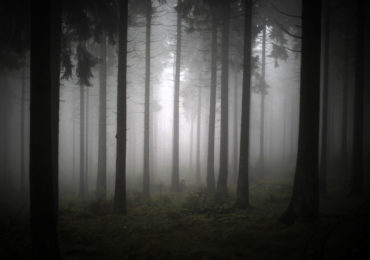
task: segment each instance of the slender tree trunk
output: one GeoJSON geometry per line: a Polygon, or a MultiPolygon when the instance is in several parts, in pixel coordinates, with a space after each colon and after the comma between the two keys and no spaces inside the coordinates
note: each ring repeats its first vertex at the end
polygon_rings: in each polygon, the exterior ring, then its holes
{"type": "Polygon", "coordinates": [[[217,192],[218,196],[223,196],[227,195],[227,189],[228,167],[228,86],[229,64],[229,46],[230,8],[230,4],[227,0],[223,2],[222,35],[222,59],[221,82],[221,129],[220,138],[221,136],[220,145],[220,165],[219,176],[217,186],[217,192]]]}
{"type": "Polygon", "coordinates": [[[21,169],[20,173],[20,177],[21,181],[20,186],[21,198],[22,200],[26,198],[26,172],[25,151],[25,116],[26,110],[25,112],[26,94],[26,68],[23,68],[22,75],[22,79],[21,100],[21,105],[20,126],[20,154],[21,152],[20,165],[21,169]]]}
{"type": "Polygon", "coordinates": [[[345,178],[347,178],[348,174],[349,167],[348,158],[348,115],[349,105],[348,98],[350,94],[349,81],[349,69],[350,65],[349,46],[347,36],[345,39],[345,51],[344,49],[345,54],[344,67],[343,81],[342,100],[343,105],[342,114],[342,133],[341,152],[342,150],[343,176],[345,178]]]}
{"type": "Polygon", "coordinates": [[[89,163],[89,87],[87,87],[86,90],[86,115],[85,130],[86,128],[85,135],[85,152],[85,185],[86,197],[88,194],[88,187],[89,163]]]}
{"type": "Polygon", "coordinates": [[[302,42],[300,103],[299,133],[297,163],[294,181],[293,192],[289,206],[280,219],[281,223],[293,224],[297,217],[302,217],[306,220],[313,221],[318,218],[319,200],[318,173],[318,151],[319,147],[320,95],[320,56],[321,34],[321,14],[322,0],[303,0],[302,5],[302,42]]]}
{"type": "Polygon", "coordinates": [[[176,192],[180,191],[179,178],[179,98],[180,80],[181,58],[181,48],[182,18],[182,0],[178,0],[177,21],[177,36],[176,59],[175,79],[174,100],[174,104],[173,127],[173,153],[172,172],[171,189],[176,192]]]}
{"type": "Polygon", "coordinates": [[[198,95],[197,114],[198,112],[197,119],[197,141],[196,143],[197,147],[196,156],[197,160],[196,165],[196,182],[199,186],[201,183],[201,155],[200,151],[201,145],[201,118],[202,94],[202,90],[200,85],[198,88],[198,95]]]}
{"type": "Polygon", "coordinates": [[[190,171],[193,172],[193,152],[194,148],[193,150],[194,136],[194,120],[191,114],[191,123],[190,140],[190,144],[189,157],[189,161],[190,171]]]}
{"type": "Polygon", "coordinates": [[[232,181],[233,179],[233,184],[237,184],[238,172],[238,150],[239,146],[238,141],[238,126],[239,128],[238,114],[238,72],[235,72],[234,85],[235,83],[234,90],[234,112],[233,125],[234,123],[233,132],[233,176],[232,181]]]}
{"type": "Polygon", "coordinates": [[[244,55],[243,78],[242,105],[241,123],[240,146],[239,173],[237,187],[237,191],[236,206],[240,208],[246,208],[250,206],[249,199],[249,146],[250,124],[250,104],[251,96],[250,92],[251,88],[251,66],[252,44],[252,7],[253,5],[252,0],[244,0],[245,17],[244,26],[244,55]]]}
{"type": "Polygon", "coordinates": [[[322,106],[323,104],[322,113],[322,134],[321,151],[320,174],[320,178],[319,183],[320,191],[321,195],[326,195],[327,191],[327,158],[328,130],[328,116],[329,102],[329,75],[330,57],[329,53],[330,43],[330,0],[325,0],[324,7],[325,8],[324,13],[325,14],[324,21],[324,56],[323,67],[324,65],[323,78],[323,97],[322,106]]]}
{"type": "Polygon", "coordinates": [[[100,79],[99,86],[100,84],[99,93],[99,123],[98,146],[98,168],[96,190],[97,194],[97,198],[105,200],[106,198],[107,174],[106,176],[107,152],[107,142],[106,138],[107,132],[107,118],[106,114],[107,106],[107,91],[106,87],[107,79],[107,51],[106,36],[104,32],[101,36],[100,49],[100,58],[99,81],[100,79]]]}
{"type": "Polygon", "coordinates": [[[357,38],[356,59],[355,92],[354,136],[353,141],[354,148],[353,157],[352,163],[353,163],[352,171],[351,186],[351,193],[357,195],[364,195],[364,171],[363,152],[364,130],[363,132],[364,125],[363,121],[364,109],[364,64],[364,33],[365,35],[364,23],[365,17],[364,4],[362,0],[358,0],[357,3],[358,12],[357,15],[358,22],[357,27],[357,38]]]}
{"type": "Polygon", "coordinates": [[[85,181],[86,181],[85,174],[85,99],[84,86],[80,84],[80,170],[79,191],[79,197],[81,198],[85,198],[86,196],[86,191],[85,186],[86,188],[85,181]]]}
{"type": "Polygon", "coordinates": [[[53,1],[31,3],[31,75],[30,136],[30,206],[32,249],[32,254],[34,259],[60,259],[59,253],[57,235],[58,179],[58,144],[59,100],[59,79],[60,67],[59,63],[60,47],[61,23],[61,6],[53,1]],[[40,71],[45,72],[40,75],[40,71]]]}
{"type": "Polygon", "coordinates": [[[6,173],[5,169],[6,161],[6,139],[7,141],[6,134],[6,128],[7,124],[6,119],[6,103],[7,99],[6,92],[6,86],[5,81],[2,76],[1,78],[0,76],[0,124],[5,127],[0,127],[0,141],[2,145],[0,147],[0,200],[5,200],[6,194],[5,190],[7,185],[6,184],[6,177],[5,179],[6,173]]]}
{"type": "MultiPolygon", "coordinates": [[[[75,92],[75,88],[73,88],[73,105],[72,118],[73,116],[72,123],[72,128],[73,126],[72,135],[73,135],[72,140],[72,168],[73,166],[72,173],[72,183],[74,183],[76,182],[75,169],[76,162],[75,154],[75,150],[76,146],[75,141],[76,135],[75,137],[76,119],[76,107],[75,92]]],[[[76,187],[74,186],[73,188],[75,189],[76,187]]]]}
{"type": "Polygon", "coordinates": [[[149,148],[150,140],[150,81],[151,72],[150,74],[151,59],[150,54],[151,56],[151,31],[152,9],[152,4],[151,0],[147,0],[146,3],[146,55],[145,64],[146,68],[145,75],[145,101],[144,124],[144,159],[143,164],[144,168],[143,177],[143,192],[145,197],[149,200],[150,194],[150,152],[149,148]]]}
{"type": "MultiPolygon", "coordinates": [[[[211,42],[212,40],[211,55],[211,71],[210,94],[210,103],[208,135],[208,147],[207,170],[207,188],[208,192],[213,193],[215,190],[215,184],[214,161],[214,154],[215,138],[215,134],[216,100],[217,76],[217,19],[215,13],[212,16],[212,36],[211,42]]],[[[215,11],[213,9],[213,14],[215,11]]]]}
{"type": "Polygon", "coordinates": [[[212,36],[211,42],[212,40],[211,55],[211,71],[210,94],[210,103],[208,135],[208,146],[207,169],[207,188],[208,192],[213,193],[215,190],[215,184],[214,161],[214,157],[215,135],[215,129],[216,107],[216,99],[217,77],[217,19],[215,13],[212,16],[212,36]]]}
{"type": "Polygon", "coordinates": [[[264,168],[265,164],[264,158],[265,159],[264,145],[265,135],[264,137],[265,123],[265,97],[267,93],[266,86],[265,78],[266,72],[266,26],[265,24],[263,28],[262,43],[262,62],[261,66],[262,70],[261,77],[262,77],[261,88],[261,101],[260,116],[261,114],[260,121],[260,150],[259,165],[260,175],[263,179],[264,176],[265,170],[264,168]]]}
{"type": "Polygon", "coordinates": [[[126,131],[127,105],[126,96],[127,76],[127,39],[128,17],[128,0],[119,0],[119,10],[120,14],[119,23],[118,69],[117,112],[117,133],[116,137],[117,141],[116,168],[115,190],[114,201],[114,213],[119,214],[125,214],[127,210],[126,209],[126,137],[127,129],[126,131]]]}

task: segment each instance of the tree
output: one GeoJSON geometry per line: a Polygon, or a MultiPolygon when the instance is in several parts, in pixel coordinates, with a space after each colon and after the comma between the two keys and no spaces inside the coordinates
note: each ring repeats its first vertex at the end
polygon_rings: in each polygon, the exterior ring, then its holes
{"type": "Polygon", "coordinates": [[[57,231],[56,227],[57,223],[58,193],[58,150],[59,94],[60,56],[61,14],[61,10],[59,4],[52,1],[38,2],[33,2],[31,6],[31,32],[32,36],[31,43],[31,89],[30,140],[30,200],[31,232],[33,247],[33,258],[38,259],[60,259],[57,238],[57,231]]]}
{"type": "Polygon", "coordinates": [[[329,68],[330,58],[329,54],[330,46],[330,0],[325,0],[324,6],[325,10],[324,25],[324,58],[323,82],[323,100],[322,123],[322,136],[321,149],[320,160],[321,158],[320,165],[320,180],[319,184],[320,190],[321,195],[326,195],[327,191],[326,189],[327,175],[327,151],[328,139],[327,141],[328,133],[328,108],[329,90],[329,68]]]}
{"type": "Polygon", "coordinates": [[[127,76],[127,39],[128,17],[128,0],[119,0],[119,34],[118,57],[118,80],[117,89],[118,87],[117,96],[117,132],[116,137],[117,141],[116,172],[114,202],[114,213],[119,214],[126,214],[126,164],[126,122],[127,114],[126,116],[127,106],[126,102],[127,94],[126,96],[127,76]]]}
{"type": "Polygon", "coordinates": [[[353,154],[352,163],[353,163],[351,179],[351,193],[357,195],[363,195],[364,191],[364,183],[363,185],[364,177],[363,153],[364,130],[363,132],[364,125],[363,121],[364,111],[364,64],[364,57],[365,25],[364,27],[365,19],[365,8],[363,0],[357,0],[357,42],[356,55],[355,88],[355,92],[354,125],[353,154]]]}
{"type": "Polygon", "coordinates": [[[212,16],[211,51],[211,65],[210,63],[211,71],[210,94],[210,98],[208,135],[208,146],[207,169],[207,188],[208,192],[213,193],[215,190],[215,185],[214,162],[214,145],[215,133],[216,99],[217,75],[217,31],[218,27],[217,20],[215,13],[215,9],[213,7],[212,12],[212,16]]]}
{"type": "Polygon", "coordinates": [[[25,146],[26,148],[25,141],[25,117],[26,109],[25,111],[26,105],[26,86],[27,82],[26,77],[26,68],[23,68],[22,73],[22,79],[21,100],[21,110],[20,129],[21,133],[20,134],[20,139],[21,145],[20,149],[21,153],[21,166],[20,164],[21,170],[20,174],[21,180],[20,188],[21,195],[21,199],[25,199],[26,197],[26,172],[25,151],[25,146]]]}
{"type": "Polygon", "coordinates": [[[226,0],[222,2],[223,11],[222,20],[222,58],[221,81],[221,131],[220,138],[221,136],[220,145],[220,167],[216,193],[221,197],[225,196],[227,193],[228,164],[228,86],[229,64],[229,49],[230,15],[230,2],[226,0]]]}
{"type": "Polygon", "coordinates": [[[290,224],[294,222],[297,217],[302,217],[308,221],[315,221],[318,216],[319,200],[318,171],[319,122],[320,79],[320,59],[321,29],[321,0],[307,1],[309,0],[303,0],[302,5],[302,47],[301,68],[300,89],[299,132],[297,162],[294,180],[293,192],[289,206],[279,220],[283,223],[290,224]]]}
{"type": "Polygon", "coordinates": [[[97,198],[100,199],[106,199],[106,189],[107,177],[106,173],[107,153],[106,134],[107,136],[107,120],[106,113],[107,107],[106,98],[107,70],[107,53],[106,34],[103,32],[101,36],[100,49],[100,54],[99,85],[99,125],[98,148],[98,171],[96,188],[97,198]]]}
{"type": "Polygon", "coordinates": [[[79,196],[84,199],[87,195],[87,169],[86,164],[87,158],[86,154],[87,150],[85,146],[85,98],[85,87],[91,87],[90,80],[92,76],[91,68],[96,65],[96,58],[89,53],[86,47],[86,43],[84,42],[77,45],[77,64],[76,73],[79,79],[78,81],[80,88],[80,179],[79,196]]]}
{"type": "MultiPolygon", "coordinates": [[[[196,172],[195,179],[197,184],[201,184],[201,157],[200,153],[201,147],[201,120],[202,94],[202,90],[201,83],[200,79],[199,79],[197,107],[197,138],[196,145],[197,143],[196,152],[196,172]]],[[[199,75],[200,76],[201,76],[200,72],[199,75]]]]}
{"type": "Polygon", "coordinates": [[[171,189],[176,192],[180,191],[179,176],[179,108],[180,80],[181,58],[181,49],[182,19],[182,14],[183,16],[182,7],[182,0],[178,0],[177,8],[177,29],[176,52],[176,58],[175,73],[174,94],[173,129],[173,151],[172,170],[171,189]]]}
{"type": "Polygon", "coordinates": [[[149,199],[150,195],[150,145],[149,147],[150,141],[150,82],[150,78],[151,74],[150,70],[151,64],[151,32],[152,10],[152,0],[146,0],[146,38],[145,71],[145,100],[144,123],[144,158],[143,187],[143,192],[146,198],[149,199]]]}
{"type": "Polygon", "coordinates": [[[237,186],[237,193],[236,206],[240,208],[245,208],[249,207],[249,139],[250,117],[251,81],[251,72],[252,38],[252,0],[244,0],[245,15],[244,30],[244,56],[243,79],[242,105],[242,109],[240,147],[239,172],[237,186]]]}

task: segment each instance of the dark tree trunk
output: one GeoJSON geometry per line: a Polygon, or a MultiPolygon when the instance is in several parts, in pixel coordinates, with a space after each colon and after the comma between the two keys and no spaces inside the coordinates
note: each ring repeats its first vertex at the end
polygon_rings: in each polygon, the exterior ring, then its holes
{"type": "Polygon", "coordinates": [[[266,72],[266,26],[265,24],[263,28],[262,43],[262,59],[261,70],[262,68],[261,77],[261,90],[260,88],[261,93],[260,124],[260,146],[259,163],[260,177],[264,178],[264,168],[265,164],[264,160],[265,156],[264,149],[264,142],[265,138],[264,134],[265,126],[265,97],[267,93],[266,86],[265,78],[266,72]]]}
{"type": "Polygon", "coordinates": [[[126,133],[127,103],[126,99],[127,97],[126,92],[127,80],[127,40],[128,18],[128,0],[119,0],[119,14],[120,12],[119,24],[118,68],[117,113],[117,133],[116,137],[117,141],[116,166],[115,193],[114,198],[114,213],[119,214],[125,214],[127,210],[126,207],[126,133]]]}
{"type": "Polygon", "coordinates": [[[364,171],[363,152],[364,130],[363,132],[364,125],[363,121],[364,109],[364,64],[364,33],[365,35],[364,24],[365,20],[364,1],[358,0],[357,3],[358,12],[357,15],[358,22],[357,27],[357,37],[356,60],[355,85],[355,97],[354,118],[354,122],[353,157],[352,161],[353,165],[352,169],[351,188],[351,193],[357,195],[363,195],[364,191],[364,171]]]}
{"type": "Polygon", "coordinates": [[[221,122],[220,145],[220,167],[218,180],[217,187],[217,194],[222,197],[227,195],[228,164],[228,86],[229,64],[229,43],[230,21],[230,5],[229,1],[225,0],[223,1],[222,36],[222,59],[221,82],[221,122]]]}
{"type": "Polygon", "coordinates": [[[85,176],[85,95],[84,86],[80,84],[80,166],[80,170],[79,191],[79,197],[81,198],[85,198],[86,196],[86,187],[85,183],[86,179],[85,176]]]}
{"type": "Polygon", "coordinates": [[[348,45],[349,39],[345,38],[345,48],[344,52],[345,54],[343,79],[342,102],[342,137],[341,145],[343,172],[343,178],[347,178],[348,174],[348,170],[349,166],[348,161],[348,123],[349,97],[350,93],[349,82],[349,70],[350,66],[349,43],[348,45]]]}
{"type": "Polygon", "coordinates": [[[150,140],[150,82],[150,78],[151,74],[150,70],[151,64],[151,31],[152,9],[152,4],[151,0],[147,0],[146,3],[146,51],[145,68],[146,66],[145,73],[145,100],[144,123],[144,158],[143,165],[144,169],[143,176],[143,192],[145,197],[149,200],[150,194],[150,152],[149,148],[150,140]]]}
{"type": "Polygon", "coordinates": [[[26,197],[26,172],[25,151],[25,119],[26,109],[25,111],[26,103],[26,68],[23,68],[22,75],[22,79],[21,100],[21,105],[20,126],[20,154],[21,152],[20,160],[20,165],[21,169],[20,174],[20,182],[21,180],[20,187],[21,198],[23,201],[26,197]]]}
{"type": "Polygon", "coordinates": [[[321,195],[326,195],[327,191],[327,156],[328,134],[328,113],[329,105],[328,101],[329,97],[329,77],[330,57],[329,53],[330,43],[330,0],[325,0],[324,6],[325,10],[324,11],[325,15],[324,20],[324,45],[323,78],[323,82],[322,121],[322,130],[321,151],[320,158],[321,156],[320,169],[320,179],[319,183],[320,191],[321,195]]]}
{"type": "Polygon", "coordinates": [[[191,172],[193,172],[193,149],[194,151],[193,147],[194,139],[193,141],[194,137],[194,120],[192,116],[191,117],[191,126],[190,137],[190,141],[189,158],[189,167],[191,172]]]}
{"type": "Polygon", "coordinates": [[[217,18],[215,14],[212,17],[212,36],[211,42],[212,40],[211,59],[211,72],[210,95],[210,103],[208,137],[208,147],[207,170],[207,188],[208,192],[213,193],[215,190],[215,185],[214,162],[214,157],[215,135],[215,119],[216,115],[215,111],[216,107],[216,98],[217,76],[217,18]]]}
{"type": "Polygon", "coordinates": [[[196,146],[197,144],[196,151],[196,175],[195,175],[197,184],[200,184],[201,178],[201,151],[200,153],[201,147],[201,120],[202,94],[202,90],[200,85],[198,88],[198,94],[197,113],[197,137],[196,146]]]}
{"type": "Polygon", "coordinates": [[[85,131],[85,189],[86,197],[88,194],[88,189],[89,165],[89,122],[89,87],[87,87],[86,90],[86,110],[85,131]]]}
{"type": "Polygon", "coordinates": [[[73,126],[72,135],[73,135],[72,140],[73,145],[72,150],[72,181],[73,183],[77,183],[75,173],[76,172],[75,169],[76,162],[75,153],[76,153],[75,150],[76,146],[75,141],[76,135],[75,137],[76,119],[76,105],[75,107],[76,102],[75,97],[75,87],[73,90],[73,113],[72,128],[73,126]]]}
{"type": "Polygon", "coordinates": [[[302,217],[308,221],[313,221],[317,219],[318,215],[319,202],[318,169],[319,130],[320,112],[319,108],[320,104],[320,56],[321,34],[321,16],[322,0],[303,0],[302,5],[302,43],[300,101],[299,133],[297,162],[292,197],[289,206],[280,219],[281,222],[288,224],[294,223],[297,217],[302,217]]]}
{"type": "Polygon", "coordinates": [[[238,114],[238,105],[239,107],[238,100],[238,72],[235,72],[234,84],[234,110],[233,125],[234,123],[233,132],[233,165],[232,163],[233,169],[233,174],[232,181],[234,186],[237,182],[238,174],[238,150],[239,146],[238,141],[238,129],[239,125],[238,114]]]}
{"type": "Polygon", "coordinates": [[[107,106],[106,97],[107,69],[107,60],[106,58],[107,54],[106,35],[103,33],[101,37],[100,48],[100,55],[99,84],[100,85],[99,92],[99,123],[98,146],[98,171],[96,188],[97,198],[105,200],[106,198],[106,193],[107,177],[106,173],[107,153],[106,135],[107,133],[107,118],[106,114],[107,106]]]}
{"type": "Polygon", "coordinates": [[[60,64],[59,60],[60,50],[61,20],[61,7],[56,3],[52,1],[45,1],[31,4],[31,75],[30,136],[30,206],[32,249],[33,259],[60,259],[57,238],[57,231],[58,185],[58,144],[59,100],[59,82],[60,64]]]}
{"type": "Polygon", "coordinates": [[[196,156],[197,160],[196,165],[196,174],[195,176],[196,182],[199,186],[201,183],[201,155],[200,151],[201,145],[201,118],[202,94],[202,90],[200,85],[198,88],[198,95],[197,114],[198,112],[197,119],[197,141],[196,143],[197,147],[196,156]]]}
{"type": "Polygon", "coordinates": [[[245,17],[244,28],[244,55],[243,78],[242,105],[241,123],[240,144],[239,173],[237,187],[237,193],[236,206],[240,208],[246,208],[250,206],[249,199],[249,152],[250,118],[250,105],[251,93],[250,95],[251,87],[251,66],[252,44],[252,0],[244,0],[245,17]]]}
{"type": "Polygon", "coordinates": [[[182,0],[178,0],[177,21],[177,25],[176,62],[175,77],[174,100],[173,131],[173,155],[172,170],[172,174],[171,187],[172,191],[178,192],[180,190],[179,179],[179,99],[180,79],[181,57],[181,44],[182,22],[182,0]]]}

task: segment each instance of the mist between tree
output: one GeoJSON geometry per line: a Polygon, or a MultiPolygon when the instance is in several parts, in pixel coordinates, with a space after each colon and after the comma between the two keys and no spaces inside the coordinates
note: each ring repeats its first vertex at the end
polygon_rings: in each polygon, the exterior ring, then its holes
{"type": "MultiPolygon", "coordinates": [[[[181,200],[193,194],[203,194],[212,205],[232,204],[233,209],[250,209],[251,204],[259,204],[259,196],[271,198],[269,185],[288,190],[289,200],[281,199],[278,220],[285,224],[293,224],[298,217],[311,222],[318,220],[321,197],[333,193],[367,197],[369,188],[369,107],[368,68],[368,34],[363,27],[368,18],[364,16],[365,5],[362,1],[250,0],[216,0],[68,1],[59,4],[25,4],[15,1],[0,13],[10,19],[0,26],[4,36],[0,40],[0,125],[0,159],[1,195],[5,209],[10,199],[31,207],[31,225],[37,225],[35,221],[50,220],[43,232],[56,238],[57,207],[69,203],[109,202],[110,212],[123,215],[130,211],[130,204],[139,195],[148,204],[164,196],[181,200]],[[38,18],[45,5],[47,16],[38,18]]],[[[45,241],[33,233],[33,256],[59,256],[58,245],[43,252],[39,251],[45,241]]]]}

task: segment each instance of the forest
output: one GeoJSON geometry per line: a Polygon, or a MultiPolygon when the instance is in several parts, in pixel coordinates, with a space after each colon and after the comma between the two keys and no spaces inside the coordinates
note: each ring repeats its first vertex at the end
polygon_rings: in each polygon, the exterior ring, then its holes
{"type": "Polygon", "coordinates": [[[232,259],[370,259],[370,135],[369,2],[363,0],[53,0],[3,0],[0,4],[0,259],[232,259]]]}

